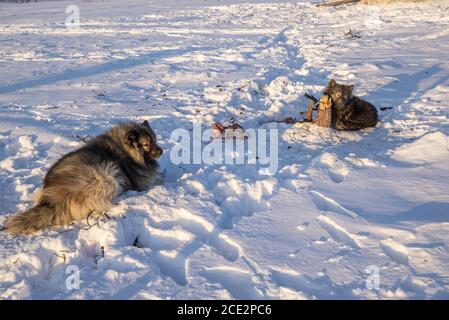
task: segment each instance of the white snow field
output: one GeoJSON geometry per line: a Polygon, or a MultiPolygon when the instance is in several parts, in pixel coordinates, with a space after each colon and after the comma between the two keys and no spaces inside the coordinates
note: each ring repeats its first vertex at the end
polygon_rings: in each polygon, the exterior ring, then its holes
{"type": "Polygon", "coordinates": [[[73,225],[27,237],[15,237],[0,231],[0,299],[448,299],[449,292],[449,1],[321,7],[306,2],[256,1],[95,0],[89,1],[54,1],[31,3],[0,3],[0,224],[13,213],[29,208],[48,168],[62,155],[84,144],[79,138],[96,135],[124,120],[149,120],[166,152],[160,160],[161,170],[167,171],[164,183],[145,192],[127,192],[118,198],[116,206],[98,221],[79,221],[73,225]],[[193,120],[202,122],[204,128],[233,118],[245,128],[277,128],[279,132],[279,171],[267,176],[262,165],[174,165],[170,160],[170,149],[177,143],[169,138],[172,131],[179,128],[191,129],[193,120]],[[288,124],[278,122],[288,116],[299,119],[307,104],[304,92],[319,95],[330,78],[355,85],[355,93],[380,108],[393,107],[379,112],[381,120],[377,127],[355,132],[339,132],[306,123],[288,124]],[[79,5],[81,21],[79,30],[65,27],[67,5],[79,5]],[[79,268],[80,288],[66,284],[74,269],[79,268]]]}

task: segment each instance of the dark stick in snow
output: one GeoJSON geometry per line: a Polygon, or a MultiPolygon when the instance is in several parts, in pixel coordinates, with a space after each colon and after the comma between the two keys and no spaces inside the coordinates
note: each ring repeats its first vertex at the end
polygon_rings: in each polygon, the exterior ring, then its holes
{"type": "Polygon", "coordinates": [[[319,100],[315,97],[313,95],[306,93],[305,92],[304,96],[309,99],[313,101],[315,104],[319,102],[319,100]]]}
{"type": "Polygon", "coordinates": [[[337,6],[345,4],[350,4],[359,2],[362,0],[337,0],[339,1],[335,1],[322,3],[317,4],[317,6],[337,6]]]}

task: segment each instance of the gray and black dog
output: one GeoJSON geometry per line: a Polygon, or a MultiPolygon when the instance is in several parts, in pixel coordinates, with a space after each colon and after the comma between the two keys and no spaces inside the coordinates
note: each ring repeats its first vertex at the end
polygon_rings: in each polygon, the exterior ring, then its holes
{"type": "Polygon", "coordinates": [[[24,212],[16,214],[8,219],[5,226],[6,231],[14,235],[23,234],[31,234],[49,227],[66,225],[73,221],[86,218],[93,213],[102,213],[112,207],[112,202],[115,197],[126,190],[136,190],[141,191],[153,185],[156,181],[158,173],[158,163],[155,159],[159,158],[162,154],[162,149],[157,145],[156,136],[146,120],[142,123],[125,123],[114,127],[105,133],[94,138],[82,147],[65,155],[52,166],[44,179],[43,187],[36,196],[35,206],[24,212]]]}
{"type": "Polygon", "coordinates": [[[378,119],[378,115],[377,110],[374,105],[353,95],[353,85],[338,84],[335,80],[331,79],[328,84],[324,92],[324,94],[328,96],[332,99],[333,109],[332,111],[333,115],[333,120],[332,127],[333,127],[339,130],[358,130],[376,126],[378,119]]]}

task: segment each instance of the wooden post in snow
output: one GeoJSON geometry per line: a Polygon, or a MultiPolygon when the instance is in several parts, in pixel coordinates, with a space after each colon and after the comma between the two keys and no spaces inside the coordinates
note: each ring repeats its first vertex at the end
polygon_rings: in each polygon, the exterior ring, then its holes
{"type": "Polygon", "coordinates": [[[307,118],[306,119],[311,122],[313,121],[313,105],[314,103],[312,99],[308,99],[308,105],[307,116],[306,114],[307,118]]]}
{"type": "Polygon", "coordinates": [[[317,117],[316,124],[323,127],[328,127],[328,128],[332,127],[332,103],[330,97],[326,95],[325,95],[320,98],[320,101],[317,108],[317,117]]]}

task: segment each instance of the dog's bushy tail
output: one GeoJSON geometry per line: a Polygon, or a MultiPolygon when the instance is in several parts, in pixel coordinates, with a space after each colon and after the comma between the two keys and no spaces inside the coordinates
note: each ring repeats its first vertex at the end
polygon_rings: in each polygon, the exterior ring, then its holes
{"type": "Polygon", "coordinates": [[[45,204],[39,204],[34,207],[24,212],[15,215],[9,218],[6,222],[5,227],[5,231],[13,235],[26,234],[31,234],[44,229],[52,225],[56,214],[55,209],[45,204]]]}
{"type": "MultiPolygon", "coordinates": [[[[37,203],[34,207],[24,212],[16,214],[7,220],[5,226],[5,231],[13,235],[26,234],[31,234],[49,227],[56,227],[66,225],[73,221],[87,218],[92,212],[103,212],[107,210],[112,206],[111,202],[117,194],[121,192],[120,182],[124,183],[122,178],[118,176],[118,169],[111,163],[107,163],[94,166],[81,167],[76,171],[79,175],[73,174],[64,176],[64,180],[50,187],[44,187],[42,191],[38,193],[37,203]]],[[[68,166],[67,169],[73,169],[73,167],[68,166]]]]}

